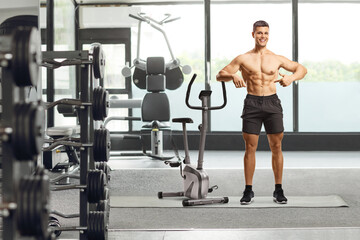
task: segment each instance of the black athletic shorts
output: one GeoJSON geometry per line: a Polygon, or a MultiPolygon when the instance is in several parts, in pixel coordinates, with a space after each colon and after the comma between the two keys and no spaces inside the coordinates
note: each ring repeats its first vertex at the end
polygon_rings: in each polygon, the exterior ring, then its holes
{"type": "Polygon", "coordinates": [[[243,123],[243,129],[242,131],[246,133],[259,135],[261,130],[262,124],[263,122],[267,134],[271,134],[280,133],[284,131],[283,120],[283,111],[280,100],[276,94],[268,96],[258,96],[247,94],[247,95],[244,101],[244,106],[242,115],[243,123]]]}

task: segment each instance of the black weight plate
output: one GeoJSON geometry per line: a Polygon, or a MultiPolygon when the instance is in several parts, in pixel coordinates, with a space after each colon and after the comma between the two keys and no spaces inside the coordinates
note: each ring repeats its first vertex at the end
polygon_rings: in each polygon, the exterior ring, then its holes
{"type": "Polygon", "coordinates": [[[28,149],[30,149],[29,145],[31,144],[28,140],[26,134],[26,130],[28,130],[28,128],[25,122],[28,109],[28,105],[24,103],[25,104],[16,104],[14,108],[15,117],[15,121],[14,125],[13,134],[12,144],[14,156],[19,160],[29,160],[31,157],[28,149]]]}
{"type": "Polygon", "coordinates": [[[110,134],[109,130],[105,128],[104,130],[105,132],[104,134],[105,138],[105,142],[106,148],[105,152],[105,156],[104,160],[107,162],[108,161],[110,157],[111,143],[110,134]]]}
{"type": "Polygon", "coordinates": [[[100,49],[98,45],[94,45],[92,46],[93,60],[93,69],[94,77],[97,78],[101,78],[100,67],[100,49]]]}
{"type": "Polygon", "coordinates": [[[95,236],[94,235],[96,231],[95,229],[94,212],[92,211],[90,211],[88,215],[87,236],[89,240],[91,239],[95,239],[95,236]]]}
{"type": "Polygon", "coordinates": [[[109,159],[110,155],[111,144],[110,139],[110,133],[108,129],[104,128],[100,129],[96,129],[94,132],[94,140],[93,149],[94,161],[96,162],[100,162],[105,161],[106,163],[109,159]]]}
{"type": "Polygon", "coordinates": [[[107,154],[106,156],[107,148],[107,144],[106,140],[107,142],[106,135],[106,129],[101,129],[101,146],[100,144],[101,148],[101,161],[107,161],[107,154]]]}
{"type": "Polygon", "coordinates": [[[99,134],[99,154],[100,152],[99,159],[100,161],[104,161],[105,154],[104,149],[105,149],[104,145],[105,139],[104,130],[102,129],[100,129],[99,134]]]}
{"type": "Polygon", "coordinates": [[[93,211],[89,212],[88,223],[88,232],[87,236],[89,240],[105,240],[108,238],[108,234],[106,222],[106,215],[102,212],[94,211],[96,212],[93,211]]]}
{"type": "Polygon", "coordinates": [[[15,106],[15,112],[16,114],[15,119],[13,139],[12,143],[13,147],[13,151],[15,156],[18,160],[30,160],[34,156],[40,154],[43,143],[44,135],[43,137],[44,117],[44,112],[43,108],[32,103],[22,103],[15,106]]]}
{"type": "Polygon", "coordinates": [[[105,67],[105,55],[103,50],[101,44],[94,44],[92,45],[93,51],[93,65],[94,77],[97,78],[102,78],[104,77],[105,67]]]}
{"type": "Polygon", "coordinates": [[[96,211],[105,211],[105,205],[104,201],[106,200],[101,200],[97,203],[96,207],[96,211]]]}
{"type": "Polygon", "coordinates": [[[38,186],[38,195],[36,200],[37,216],[37,224],[38,236],[43,236],[43,239],[47,239],[47,238],[49,234],[47,230],[48,224],[49,214],[49,210],[48,206],[49,204],[50,190],[49,188],[50,182],[48,175],[42,175],[37,177],[39,183],[38,186]]]}
{"type": "Polygon", "coordinates": [[[106,186],[105,191],[105,200],[102,200],[97,204],[96,211],[100,211],[105,212],[106,216],[106,223],[110,222],[109,221],[110,213],[110,201],[109,194],[109,190],[106,186]]]}
{"type": "Polygon", "coordinates": [[[17,69],[22,71],[21,78],[14,78],[16,85],[21,86],[31,86],[36,85],[37,81],[38,73],[38,67],[37,62],[35,57],[37,53],[30,51],[33,47],[31,36],[32,31],[28,28],[25,28],[21,31],[24,31],[23,36],[21,40],[21,53],[22,55],[20,60],[21,62],[21,67],[19,64],[19,69],[17,69]],[[32,66],[32,65],[35,65],[35,74],[32,66]]]}
{"type": "Polygon", "coordinates": [[[100,129],[96,129],[95,131],[94,129],[94,136],[93,151],[94,161],[97,162],[101,161],[100,156],[100,129]]]}
{"type": "Polygon", "coordinates": [[[34,172],[33,176],[34,175],[44,176],[45,174],[45,170],[43,166],[40,165],[36,166],[36,167],[34,171],[34,172]]]}
{"type": "Polygon", "coordinates": [[[26,177],[27,185],[26,184],[27,188],[23,190],[25,190],[23,206],[24,208],[24,217],[22,229],[19,231],[23,234],[22,235],[28,236],[33,234],[32,215],[32,201],[33,195],[32,197],[35,182],[34,182],[32,178],[28,177],[26,177]]]}
{"type": "Polygon", "coordinates": [[[30,27],[22,28],[23,27],[16,29],[14,36],[14,42],[15,42],[13,50],[16,53],[12,56],[15,56],[12,67],[15,82],[17,86],[36,86],[38,81],[39,71],[39,64],[41,60],[40,41],[39,35],[38,31],[34,28],[28,28],[30,27]]]}
{"type": "Polygon", "coordinates": [[[27,63],[28,65],[29,72],[29,76],[31,83],[31,85],[36,87],[39,79],[39,71],[40,71],[39,67],[42,60],[41,45],[40,33],[39,32],[36,28],[32,28],[31,31],[29,39],[29,43],[28,52],[29,54],[27,63]]]}
{"type": "Polygon", "coordinates": [[[20,122],[22,114],[22,110],[23,106],[22,104],[16,104],[14,107],[14,114],[16,114],[14,118],[14,125],[12,137],[12,144],[14,156],[15,156],[18,160],[20,155],[21,157],[22,152],[18,150],[21,145],[20,143],[22,139],[21,133],[23,130],[21,129],[23,126],[20,122]]]}
{"type": "Polygon", "coordinates": [[[102,108],[102,112],[103,120],[108,116],[109,104],[109,95],[108,91],[105,91],[104,89],[103,97],[102,108]]]}
{"type": "Polygon", "coordinates": [[[22,207],[23,213],[21,214],[23,219],[22,218],[22,223],[19,227],[20,232],[24,235],[26,235],[29,230],[28,231],[29,227],[28,225],[29,223],[29,206],[30,190],[32,186],[32,183],[27,176],[24,179],[25,183],[23,189],[24,193],[22,201],[22,207]]]}
{"type": "Polygon", "coordinates": [[[34,15],[18,15],[16,16],[15,16],[8,18],[0,24],[0,35],[8,35],[10,34],[19,27],[21,26],[26,27],[24,26],[31,27],[36,27],[37,29],[38,23],[38,16],[34,15]]]}
{"type": "Polygon", "coordinates": [[[146,89],[146,71],[136,67],[135,68],[133,75],[133,82],[138,88],[142,89],[146,89]]]}
{"type": "Polygon", "coordinates": [[[98,184],[99,187],[98,191],[99,195],[99,199],[101,200],[105,200],[106,198],[106,190],[105,188],[107,184],[107,177],[105,173],[101,170],[99,170],[100,172],[100,180],[98,184]]]}
{"type": "Polygon", "coordinates": [[[88,173],[88,183],[87,187],[88,201],[90,203],[96,203],[100,200],[99,189],[99,183],[101,179],[100,172],[100,170],[90,170],[88,173]]]}
{"type": "Polygon", "coordinates": [[[95,159],[93,160],[98,162],[100,161],[104,161],[104,133],[103,129],[98,129],[98,149],[97,147],[98,151],[97,156],[98,156],[96,160],[95,159]]]}
{"type": "Polygon", "coordinates": [[[22,231],[22,229],[24,229],[26,221],[26,216],[25,211],[26,207],[25,204],[27,204],[26,197],[27,192],[26,190],[28,187],[28,180],[27,182],[24,178],[20,180],[19,187],[19,192],[17,198],[17,207],[18,205],[17,212],[17,216],[16,214],[17,220],[17,225],[19,230],[22,231]]]}
{"type": "Polygon", "coordinates": [[[99,239],[101,239],[106,240],[108,237],[108,222],[106,218],[107,218],[106,214],[104,212],[100,212],[98,213],[100,221],[99,222],[99,239]]]}
{"type": "Polygon", "coordinates": [[[28,131],[29,129],[26,123],[26,119],[28,114],[29,106],[29,105],[24,103],[16,106],[16,114],[17,114],[15,118],[16,126],[15,140],[11,143],[13,143],[13,149],[15,157],[19,160],[29,160],[31,156],[30,155],[30,145],[28,137],[28,131]]]}
{"type": "Polygon", "coordinates": [[[87,185],[87,193],[88,201],[89,203],[93,203],[95,197],[93,196],[94,192],[94,184],[93,180],[94,176],[94,172],[93,170],[89,170],[88,174],[87,185]]]}
{"type": "Polygon", "coordinates": [[[109,211],[110,209],[108,202],[108,200],[100,200],[96,207],[96,211],[100,211],[105,212],[109,211]]]}
{"type": "Polygon", "coordinates": [[[167,68],[165,73],[166,79],[166,89],[173,90],[174,90],[180,87],[182,84],[184,80],[184,77],[180,67],[176,67],[176,68],[170,70],[168,69],[167,68]]]}
{"type": "Polygon", "coordinates": [[[103,88],[100,88],[99,95],[99,99],[98,106],[97,110],[99,115],[99,119],[97,120],[102,121],[104,120],[103,114],[104,100],[103,102],[104,96],[104,92],[105,92],[103,88]]]}
{"type": "Polygon", "coordinates": [[[98,87],[98,99],[96,109],[98,117],[96,120],[103,120],[102,116],[102,112],[101,107],[102,107],[103,89],[100,87],[98,87]]]}
{"type": "Polygon", "coordinates": [[[94,212],[94,227],[96,239],[99,239],[99,234],[100,236],[99,230],[100,232],[100,226],[99,221],[100,221],[98,212],[94,212]]]}
{"type": "Polygon", "coordinates": [[[93,119],[96,120],[100,119],[100,115],[98,110],[99,106],[100,96],[100,88],[98,87],[93,90],[93,104],[92,108],[93,114],[93,119]]]}
{"type": "Polygon", "coordinates": [[[31,152],[33,156],[37,155],[41,152],[44,140],[44,133],[45,117],[44,108],[40,106],[34,105],[32,105],[31,108],[30,112],[31,116],[30,121],[31,137],[30,141],[31,145],[31,152]]]}
{"type": "Polygon", "coordinates": [[[103,170],[103,163],[105,162],[96,162],[95,164],[95,168],[98,170],[103,170]]]}
{"type": "Polygon", "coordinates": [[[34,183],[32,179],[29,177],[26,178],[28,182],[26,191],[25,200],[24,210],[25,214],[25,218],[23,235],[30,235],[31,233],[32,228],[31,221],[31,195],[34,183]]]}
{"type": "Polygon", "coordinates": [[[94,89],[93,100],[93,116],[94,120],[101,121],[103,121],[107,116],[108,112],[109,98],[107,90],[106,92],[102,87],[98,87],[94,89]]]}
{"type": "Polygon", "coordinates": [[[13,38],[13,43],[12,52],[13,56],[12,65],[12,71],[14,78],[15,83],[18,85],[18,81],[20,81],[21,83],[21,79],[25,78],[23,70],[24,66],[22,66],[24,58],[25,58],[24,53],[23,39],[25,38],[24,31],[17,29],[14,31],[13,38]]]}
{"type": "Polygon", "coordinates": [[[109,175],[110,170],[109,169],[109,168],[106,162],[99,162],[96,164],[96,168],[103,171],[106,175],[109,175]]]}
{"type": "Polygon", "coordinates": [[[96,203],[101,200],[102,200],[101,197],[101,171],[99,170],[94,170],[96,171],[96,175],[95,175],[96,177],[94,179],[94,196],[96,196],[94,200],[94,203],[96,203]]]}
{"type": "Polygon", "coordinates": [[[99,170],[102,170],[103,166],[103,162],[96,162],[95,164],[95,168],[99,170]]]}
{"type": "MultiPolygon", "coordinates": [[[[33,155],[32,154],[31,148],[32,142],[31,134],[32,130],[31,121],[31,103],[24,103],[24,106],[23,111],[21,114],[21,122],[23,131],[21,135],[23,136],[23,139],[22,148],[26,156],[24,160],[27,159],[31,159],[33,155]]],[[[19,149],[20,151],[20,147],[19,145],[19,149]]]]}
{"type": "Polygon", "coordinates": [[[101,129],[100,132],[100,161],[107,161],[103,158],[106,158],[106,137],[104,129],[101,129]]]}
{"type": "MultiPolygon", "coordinates": [[[[42,230],[41,232],[42,226],[41,218],[42,212],[41,214],[42,208],[42,202],[41,195],[42,193],[40,176],[35,175],[33,179],[34,183],[34,187],[32,190],[33,192],[31,200],[31,209],[32,207],[31,219],[32,227],[35,235],[40,236],[42,235],[42,230]]],[[[46,220],[48,219],[47,217],[46,220]]]]}

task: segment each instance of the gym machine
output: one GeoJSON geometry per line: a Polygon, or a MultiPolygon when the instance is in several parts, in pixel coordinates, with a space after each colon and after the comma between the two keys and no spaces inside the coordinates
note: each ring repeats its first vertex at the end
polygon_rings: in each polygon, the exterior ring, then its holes
{"type": "Polygon", "coordinates": [[[94,88],[95,79],[104,78],[105,56],[100,44],[92,44],[90,51],[67,51],[43,52],[43,57],[42,66],[49,68],[54,69],[64,66],[80,66],[81,70],[80,88],[80,99],[61,99],[52,103],[46,104],[45,108],[48,109],[57,106],[61,113],[67,116],[77,116],[80,127],[80,138],[63,135],[57,135],[47,143],[51,144],[43,150],[51,150],[61,146],[70,146],[76,148],[80,153],[80,177],[73,174],[67,174],[60,176],[52,181],[60,181],[64,178],[78,178],[80,183],[77,185],[69,185],[53,187],[50,189],[53,191],[76,189],[80,189],[80,209],[79,214],[66,215],[53,210],[52,214],[64,217],[75,217],[79,216],[79,226],[68,228],[62,228],[59,221],[55,217],[51,216],[49,220],[50,229],[55,235],[59,235],[62,231],[77,230],[80,235],[79,239],[107,239],[107,229],[109,212],[109,208],[104,207],[104,201],[107,200],[109,191],[106,187],[108,178],[105,174],[103,170],[94,170],[96,166],[95,162],[103,162],[96,167],[107,167],[105,163],[109,159],[110,143],[110,138],[109,131],[104,128],[94,130],[94,121],[102,121],[106,118],[109,104],[108,93],[101,87],[94,88]],[[96,211],[90,211],[95,208],[89,204],[96,204],[96,211]],[[60,62],[54,59],[66,59],[60,62]],[[102,207],[103,211],[99,211],[102,207]]]}
{"type": "MultiPolygon", "coordinates": [[[[137,56],[134,60],[131,68],[125,66],[122,70],[123,76],[128,77],[132,76],[133,83],[140,89],[146,89],[148,92],[143,99],[141,107],[141,118],[143,122],[150,122],[142,127],[146,129],[151,129],[151,153],[146,153],[142,136],[139,137],[142,142],[143,148],[143,154],[152,158],[163,160],[168,160],[174,157],[163,155],[163,130],[169,128],[171,124],[167,123],[170,119],[170,113],[169,102],[164,89],[174,90],[180,87],[184,80],[183,74],[191,74],[191,67],[187,65],[182,66],[179,59],[175,58],[166,34],[162,26],[168,23],[178,20],[180,18],[170,18],[171,14],[165,14],[165,18],[159,21],[156,20],[144,13],[139,13],[136,15],[129,14],[129,17],[133,18],[139,21],[138,26],[137,56]],[[172,59],[166,63],[163,57],[150,57],[145,61],[140,58],[141,27],[143,22],[147,23],[153,28],[161,33],[165,40],[172,59]],[[135,73],[132,74],[132,67],[135,73]]],[[[131,137],[126,136],[125,139],[131,137]]]]}
{"type": "Polygon", "coordinates": [[[34,173],[35,163],[42,149],[44,129],[44,109],[40,101],[30,102],[25,93],[31,87],[36,87],[39,79],[39,65],[41,61],[40,42],[39,32],[34,28],[19,27],[10,34],[0,37],[0,59],[2,70],[1,82],[2,92],[2,112],[0,132],[2,143],[2,202],[0,206],[3,219],[2,235],[3,239],[29,239],[29,237],[39,239],[46,239],[50,236],[48,230],[49,202],[49,178],[40,167],[34,173]]]}
{"type": "Polygon", "coordinates": [[[210,90],[202,90],[199,95],[199,98],[203,104],[200,106],[194,106],[190,105],[189,100],[192,85],[197,75],[194,74],[188,86],[186,94],[186,105],[191,109],[202,111],[202,122],[199,126],[200,134],[199,152],[197,166],[191,164],[190,160],[188,144],[187,138],[186,123],[193,123],[192,118],[175,118],[171,121],[182,123],[183,129],[185,156],[184,161],[185,167],[183,167],[181,159],[173,162],[167,161],[164,162],[172,167],[180,167],[180,173],[183,179],[184,189],[182,192],[158,192],[158,198],[161,199],[165,197],[173,197],[184,196],[188,198],[183,200],[182,205],[186,206],[203,205],[219,203],[228,203],[228,197],[212,198],[207,198],[207,194],[218,188],[216,185],[209,188],[209,177],[207,173],[203,168],[205,146],[206,140],[206,134],[208,126],[208,111],[221,109],[225,107],[227,102],[225,83],[222,81],[223,100],[223,104],[219,106],[209,107],[208,104],[212,91],[210,90]]]}
{"type": "Polygon", "coordinates": [[[134,59],[132,68],[126,67],[123,68],[122,71],[123,76],[127,77],[131,77],[131,69],[135,66],[134,72],[132,78],[134,83],[138,88],[143,89],[147,89],[146,80],[147,73],[146,70],[146,62],[140,58],[141,27],[143,22],[147,23],[153,28],[158,31],[162,34],[166,42],[169,51],[171,56],[171,60],[166,63],[166,69],[165,73],[166,83],[166,89],[173,90],[179,88],[182,84],[184,80],[183,74],[190,74],[192,70],[190,66],[186,65],[182,66],[179,59],[177,59],[173,53],[172,49],[168,40],[166,33],[162,27],[164,24],[172,22],[181,18],[169,18],[172,16],[169,14],[165,14],[165,18],[159,21],[156,20],[144,13],[139,13],[136,15],[129,14],[129,17],[133,18],[139,21],[138,26],[137,53],[137,57],[134,59]]]}

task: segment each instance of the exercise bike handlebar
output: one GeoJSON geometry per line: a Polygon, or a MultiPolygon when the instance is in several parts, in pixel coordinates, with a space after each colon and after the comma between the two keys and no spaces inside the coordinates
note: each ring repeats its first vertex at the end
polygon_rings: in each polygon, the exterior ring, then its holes
{"type": "Polygon", "coordinates": [[[129,14],[129,17],[131,17],[140,21],[148,22],[147,21],[147,20],[141,17],[133,15],[134,14],[129,14]]]}
{"type": "Polygon", "coordinates": [[[221,109],[225,107],[227,103],[226,89],[225,84],[224,82],[220,82],[222,83],[223,103],[223,104],[219,106],[209,107],[194,106],[190,105],[189,101],[192,84],[193,84],[197,76],[197,74],[194,74],[188,86],[186,94],[186,104],[189,108],[199,110],[216,110],[221,109]]]}

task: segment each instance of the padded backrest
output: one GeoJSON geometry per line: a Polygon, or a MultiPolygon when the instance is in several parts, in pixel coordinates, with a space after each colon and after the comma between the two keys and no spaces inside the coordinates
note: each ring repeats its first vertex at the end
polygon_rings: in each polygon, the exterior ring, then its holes
{"type": "Polygon", "coordinates": [[[148,57],[146,63],[146,71],[147,75],[152,75],[165,74],[165,61],[163,57],[148,57]]]}
{"type": "Polygon", "coordinates": [[[156,92],[165,91],[165,86],[166,82],[165,77],[166,79],[165,75],[159,74],[161,75],[147,75],[146,78],[146,89],[150,92],[156,92]]]}
{"type": "Polygon", "coordinates": [[[166,94],[164,93],[147,93],[144,97],[142,103],[141,109],[142,115],[142,121],[149,122],[150,122],[154,120],[163,121],[169,121],[170,119],[170,106],[168,98],[166,94]]]}
{"type": "Polygon", "coordinates": [[[156,92],[165,91],[166,85],[165,69],[166,69],[165,65],[165,61],[163,57],[148,57],[146,63],[146,75],[147,73],[146,80],[146,89],[150,92],[156,92]]]}

